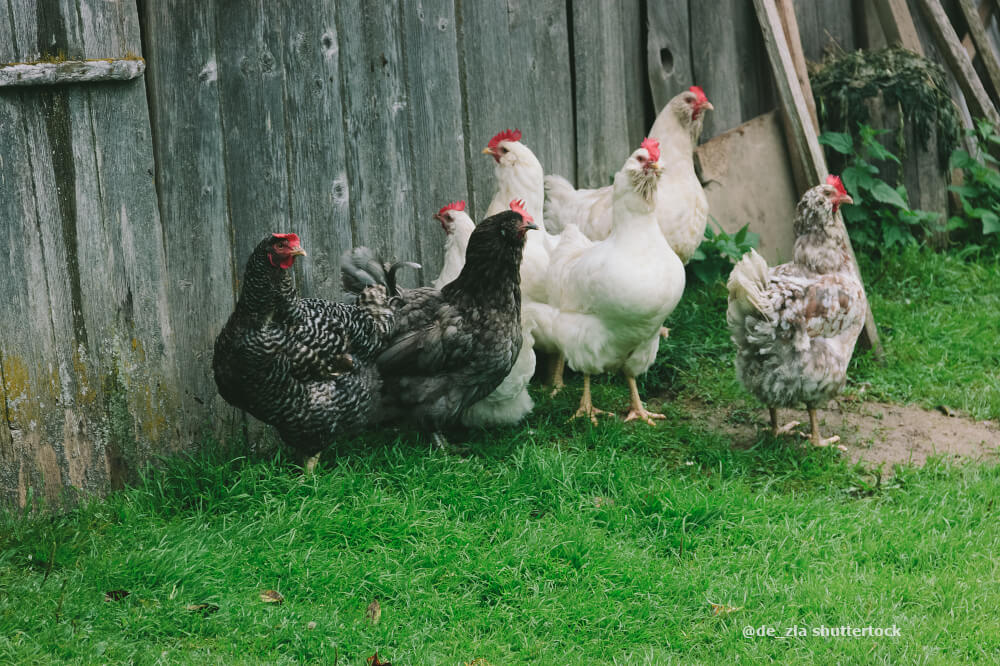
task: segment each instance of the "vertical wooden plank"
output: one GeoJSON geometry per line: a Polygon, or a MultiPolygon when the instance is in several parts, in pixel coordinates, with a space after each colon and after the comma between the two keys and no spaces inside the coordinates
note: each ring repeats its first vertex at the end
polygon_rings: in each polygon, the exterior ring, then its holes
{"type": "Polygon", "coordinates": [[[854,9],[852,0],[825,0],[821,3],[808,0],[794,0],[794,10],[802,39],[802,45],[805,58],[812,62],[821,62],[828,52],[839,53],[853,51],[856,43],[854,32],[854,9]]]}
{"type": "Polygon", "coordinates": [[[340,49],[336,21],[336,8],[334,0],[311,0],[305,3],[293,3],[282,9],[283,35],[281,39],[283,70],[285,135],[291,227],[300,234],[309,254],[307,260],[295,263],[302,276],[301,293],[319,297],[332,298],[340,293],[339,256],[353,245],[350,214],[350,189],[348,181],[341,92],[340,49]]]}
{"type": "MultiPolygon", "coordinates": [[[[406,157],[410,145],[402,54],[399,38],[400,15],[395,3],[371,3],[354,0],[337,3],[337,20],[346,136],[351,138],[347,153],[348,175],[350,186],[350,207],[355,243],[369,246],[389,257],[419,261],[421,257],[415,255],[413,189],[406,157]]],[[[402,276],[412,285],[410,273],[402,276]]]]}
{"type": "Polygon", "coordinates": [[[410,150],[407,156],[411,168],[415,214],[413,222],[423,269],[424,283],[440,273],[443,257],[443,234],[431,216],[442,206],[451,201],[468,198],[465,152],[457,27],[454,0],[404,0],[402,7],[402,31],[410,129],[410,150]]]}
{"type": "MultiPolygon", "coordinates": [[[[657,112],[663,108],[672,97],[694,84],[705,85],[695,74],[692,63],[691,29],[696,25],[690,13],[687,0],[663,0],[646,3],[648,28],[647,43],[647,57],[648,77],[654,106],[657,112]]],[[[708,89],[708,94],[714,96],[714,92],[708,89]]]]}
{"type": "Polygon", "coordinates": [[[153,120],[153,142],[156,159],[155,180],[159,201],[166,266],[169,272],[165,285],[176,351],[176,361],[183,419],[177,423],[181,442],[195,441],[206,427],[222,438],[243,424],[242,415],[225,404],[217,393],[211,369],[214,340],[234,307],[234,266],[246,257],[235,257],[231,245],[233,231],[228,218],[219,86],[219,68],[215,37],[215,9],[211,3],[189,3],[182,0],[143,3],[143,27],[146,37],[150,109],[153,120]]]}
{"type": "Polygon", "coordinates": [[[629,153],[629,139],[626,121],[625,102],[627,98],[621,12],[618,4],[601,2],[579,2],[572,5],[573,61],[575,87],[574,98],[576,117],[576,182],[578,187],[602,187],[610,183],[615,173],[629,153]]]}
{"type": "Polygon", "coordinates": [[[874,4],[878,14],[882,30],[889,44],[899,45],[920,55],[925,53],[918,33],[906,0],[875,0],[874,4]]]}
{"type": "Polygon", "coordinates": [[[655,117],[649,83],[647,56],[646,3],[641,0],[623,0],[617,5],[621,8],[623,49],[625,65],[625,85],[626,97],[624,105],[628,135],[627,146],[637,146],[645,136],[655,117]]]}
{"type": "Polygon", "coordinates": [[[755,22],[752,5],[746,0],[725,0],[714,3],[690,3],[692,65],[695,82],[702,86],[715,107],[714,111],[706,115],[702,137],[705,140],[756,116],[771,108],[769,82],[766,77],[766,69],[761,67],[748,67],[747,63],[767,62],[755,22]]]}
{"type": "Polygon", "coordinates": [[[272,232],[297,230],[290,228],[288,178],[285,140],[286,136],[283,99],[282,52],[285,37],[282,24],[283,13],[278,3],[256,0],[241,4],[239,11],[225,11],[221,6],[215,15],[217,43],[217,64],[229,215],[232,224],[237,277],[241,277],[246,259],[262,238],[272,232]]]}
{"type": "Polygon", "coordinates": [[[573,178],[575,164],[566,5],[560,0],[543,0],[531,3],[509,0],[505,3],[462,2],[460,14],[460,54],[464,68],[464,102],[467,114],[466,159],[470,176],[470,198],[474,204],[477,219],[485,213],[495,189],[492,160],[479,153],[496,131],[515,127],[522,130],[524,143],[532,149],[548,173],[560,173],[573,178]]]}
{"type": "Polygon", "coordinates": [[[818,134],[820,130],[815,103],[808,74],[800,33],[794,8],[790,0],[777,0],[776,4],[778,9],[786,40],[795,70],[795,75],[802,90],[806,106],[809,112],[809,119],[812,124],[814,131],[818,134]]]}

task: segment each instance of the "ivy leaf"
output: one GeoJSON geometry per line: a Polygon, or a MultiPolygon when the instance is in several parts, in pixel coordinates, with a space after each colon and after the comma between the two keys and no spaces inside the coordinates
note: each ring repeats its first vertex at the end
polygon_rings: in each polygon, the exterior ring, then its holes
{"type": "Polygon", "coordinates": [[[907,208],[907,204],[903,198],[898,192],[883,181],[875,181],[872,185],[870,189],[871,194],[877,201],[895,206],[899,208],[907,208]]]}
{"type": "Polygon", "coordinates": [[[968,169],[975,165],[975,160],[970,156],[968,152],[962,149],[957,149],[951,153],[949,160],[949,169],[968,169]]]}
{"type": "Polygon", "coordinates": [[[981,219],[983,226],[983,234],[986,235],[1000,232],[1000,216],[990,211],[986,211],[980,219],[981,219]]]}
{"type": "Polygon", "coordinates": [[[853,150],[853,139],[849,133],[829,132],[824,132],[818,138],[820,143],[829,146],[835,151],[844,155],[849,155],[853,150]]]}
{"type": "Polygon", "coordinates": [[[842,180],[846,188],[854,199],[856,206],[862,189],[870,191],[875,181],[870,173],[863,169],[853,165],[845,168],[841,175],[842,180]]]}

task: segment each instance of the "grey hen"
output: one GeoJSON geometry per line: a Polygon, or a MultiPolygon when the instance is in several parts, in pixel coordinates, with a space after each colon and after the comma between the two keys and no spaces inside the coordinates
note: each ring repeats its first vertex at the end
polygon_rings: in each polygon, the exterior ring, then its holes
{"type": "Polygon", "coordinates": [[[277,428],[284,442],[306,458],[326,447],[335,435],[354,431],[366,425],[378,401],[381,382],[374,363],[392,328],[393,316],[385,286],[377,285],[363,289],[353,305],[317,299],[298,299],[290,270],[297,256],[305,255],[296,234],[274,234],[261,241],[249,258],[237,307],[216,339],[212,367],[220,395],[230,404],[277,428]]]}
{"type": "Polygon", "coordinates": [[[812,441],[815,445],[824,446],[838,441],[840,437],[820,438],[815,410],[837,394],[845,384],[847,367],[865,319],[867,303],[862,285],[854,270],[841,225],[837,219],[839,205],[852,202],[837,176],[829,176],[827,183],[808,190],[797,206],[794,230],[796,237],[792,262],[769,269],[765,261],[753,250],[734,267],[728,282],[729,298],[727,318],[733,341],[737,346],[736,369],[744,386],[769,408],[774,434],[780,434],[795,426],[797,421],[778,429],[776,408],[805,403],[810,416],[812,441]]]}
{"type": "MultiPolygon", "coordinates": [[[[530,217],[508,210],[486,219],[475,228],[469,240],[464,267],[458,277],[440,290],[429,288],[403,289],[389,301],[395,315],[395,329],[385,348],[377,358],[377,366],[383,380],[381,418],[386,421],[408,421],[436,433],[457,424],[462,411],[492,392],[510,371],[521,345],[519,268],[527,230],[536,228],[530,217]]],[[[346,290],[369,284],[390,285],[384,266],[367,248],[357,248],[343,257],[342,272],[346,290]]]]}

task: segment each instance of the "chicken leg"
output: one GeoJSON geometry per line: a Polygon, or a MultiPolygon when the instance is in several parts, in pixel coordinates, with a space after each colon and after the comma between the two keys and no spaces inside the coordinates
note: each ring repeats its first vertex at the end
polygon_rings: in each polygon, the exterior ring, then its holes
{"type": "MultiPolygon", "coordinates": [[[[825,439],[821,438],[819,432],[817,412],[815,408],[809,408],[808,411],[810,417],[811,431],[811,435],[810,439],[815,446],[824,447],[834,444],[840,441],[840,437],[836,435],[825,439]]],[[[837,447],[846,452],[846,447],[842,446],[837,447]]]]}
{"type": "Polygon", "coordinates": [[[550,385],[553,387],[549,397],[553,397],[559,393],[561,389],[565,386],[563,377],[565,364],[565,357],[559,352],[557,357],[553,363],[552,372],[550,380],[550,385]]]}
{"type": "Polygon", "coordinates": [[[608,413],[597,408],[592,405],[590,386],[590,375],[585,373],[584,377],[583,394],[582,394],[579,408],[572,418],[578,418],[582,416],[587,416],[591,419],[592,424],[596,426],[598,422],[596,416],[608,413]]]}
{"type": "Polygon", "coordinates": [[[665,419],[665,414],[650,412],[645,409],[640,398],[635,377],[630,375],[626,375],[626,379],[630,390],[630,405],[631,409],[625,419],[626,422],[639,419],[651,426],[656,425],[653,419],[665,419]]]}
{"type": "Polygon", "coordinates": [[[800,421],[792,421],[782,426],[778,427],[777,409],[769,406],[769,411],[772,429],[772,435],[776,437],[790,433],[792,429],[799,425],[800,421]]]}

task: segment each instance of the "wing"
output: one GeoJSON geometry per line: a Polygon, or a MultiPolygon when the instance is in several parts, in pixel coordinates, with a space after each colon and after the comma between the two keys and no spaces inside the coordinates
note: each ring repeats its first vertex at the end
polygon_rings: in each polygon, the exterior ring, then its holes
{"type": "Polygon", "coordinates": [[[429,289],[415,289],[407,293],[408,300],[397,313],[396,330],[386,347],[379,355],[377,361],[379,369],[383,374],[428,375],[435,374],[446,368],[453,345],[462,323],[461,313],[450,303],[446,301],[440,291],[429,289]]]}
{"type": "Polygon", "coordinates": [[[787,264],[772,271],[768,295],[777,317],[780,329],[795,336],[834,338],[863,324],[866,308],[866,298],[859,282],[851,273],[841,272],[818,276],[809,276],[799,267],[787,264]]]}

